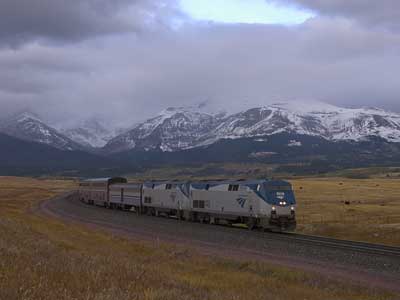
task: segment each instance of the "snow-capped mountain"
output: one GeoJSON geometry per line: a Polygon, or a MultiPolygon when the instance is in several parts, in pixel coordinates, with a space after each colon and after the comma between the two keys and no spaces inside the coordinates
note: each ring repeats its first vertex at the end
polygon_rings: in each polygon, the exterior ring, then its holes
{"type": "Polygon", "coordinates": [[[198,111],[194,111],[192,107],[182,107],[180,108],[169,108],[163,111],[157,116],[137,125],[137,126],[123,134],[116,137],[107,144],[104,149],[108,152],[119,152],[134,149],[152,150],[159,149],[163,151],[173,151],[192,148],[197,146],[199,142],[206,138],[211,131],[219,124],[220,119],[220,115],[214,115],[198,111]]]}
{"type": "Polygon", "coordinates": [[[104,146],[116,135],[115,131],[111,130],[110,127],[102,123],[100,120],[94,118],[85,121],[77,126],[72,128],[64,129],[60,129],[62,133],[74,141],[85,147],[100,148],[104,146]]]}
{"type": "Polygon", "coordinates": [[[270,135],[283,132],[301,134],[322,137],[329,140],[348,140],[359,141],[370,136],[378,136],[392,142],[400,142],[400,114],[388,112],[375,108],[364,108],[356,109],[342,108],[327,104],[316,102],[309,102],[303,105],[299,105],[295,103],[280,103],[258,108],[251,109],[228,117],[210,134],[210,139],[208,143],[224,138],[239,138],[270,135]]]}
{"type": "Polygon", "coordinates": [[[289,133],[316,136],[332,141],[347,140],[360,141],[372,136],[377,136],[385,139],[390,142],[400,142],[400,114],[389,112],[375,108],[361,108],[357,109],[343,108],[319,102],[309,102],[301,104],[294,102],[278,103],[250,109],[230,115],[206,113],[195,107],[183,108],[170,108],[162,112],[156,117],[139,124],[127,132],[112,139],[104,148],[108,152],[120,152],[134,149],[139,150],[151,150],[174,151],[188,149],[212,144],[222,139],[232,139],[267,136],[279,133],[289,133]]]}
{"type": "Polygon", "coordinates": [[[18,139],[36,142],[44,144],[63,150],[80,150],[82,147],[67,137],[60,133],[55,129],[44,122],[35,114],[28,112],[22,112],[24,113],[17,114],[9,118],[4,121],[0,122],[0,132],[4,133],[10,136],[18,138],[18,139]]]}

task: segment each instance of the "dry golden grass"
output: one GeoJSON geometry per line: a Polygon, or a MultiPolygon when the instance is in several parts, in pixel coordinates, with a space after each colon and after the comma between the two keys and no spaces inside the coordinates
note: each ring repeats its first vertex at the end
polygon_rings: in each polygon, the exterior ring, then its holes
{"type": "Polygon", "coordinates": [[[302,232],[346,239],[360,240],[400,246],[400,179],[376,178],[372,179],[316,178],[306,179],[292,180],[298,204],[298,230],[302,232]]]}
{"type": "Polygon", "coordinates": [[[67,181],[38,180],[18,178],[0,178],[0,299],[10,300],[15,299],[166,299],[367,299],[395,299],[395,296],[376,291],[363,289],[345,284],[323,279],[319,276],[271,266],[263,263],[238,261],[202,256],[191,250],[164,245],[155,245],[131,241],[97,230],[88,229],[77,225],[66,225],[58,221],[33,215],[29,212],[29,208],[37,204],[38,200],[48,198],[59,192],[71,188],[75,184],[67,181]]]}

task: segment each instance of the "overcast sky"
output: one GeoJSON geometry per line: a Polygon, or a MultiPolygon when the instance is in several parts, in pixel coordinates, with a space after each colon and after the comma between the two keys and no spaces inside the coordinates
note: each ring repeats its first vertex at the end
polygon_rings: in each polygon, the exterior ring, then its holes
{"type": "Polygon", "coordinates": [[[244,104],[254,106],[280,101],[316,100],[349,107],[376,106],[400,112],[400,0],[175,0],[0,0],[0,104],[2,114],[29,109],[54,123],[63,123],[96,116],[126,124],[131,124],[150,116],[169,106],[188,105],[206,100],[219,107],[235,107],[244,104]]]}

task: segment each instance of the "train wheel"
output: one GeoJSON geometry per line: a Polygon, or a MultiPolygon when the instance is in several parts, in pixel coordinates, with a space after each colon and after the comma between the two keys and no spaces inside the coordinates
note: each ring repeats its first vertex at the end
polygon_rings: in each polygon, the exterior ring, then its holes
{"type": "Polygon", "coordinates": [[[189,221],[194,222],[196,222],[198,220],[197,213],[193,212],[190,213],[189,221]]]}
{"type": "Polygon", "coordinates": [[[200,223],[205,224],[207,223],[207,217],[205,215],[201,215],[199,218],[200,223]]]}
{"type": "Polygon", "coordinates": [[[249,218],[247,221],[247,226],[249,230],[253,230],[255,229],[257,224],[256,225],[256,220],[253,218],[249,218]]]}
{"type": "Polygon", "coordinates": [[[141,214],[140,209],[139,207],[135,206],[134,208],[137,215],[140,215],[141,214]]]}
{"type": "Polygon", "coordinates": [[[203,215],[203,221],[202,219],[203,222],[201,223],[210,224],[211,223],[211,219],[209,215],[207,214],[205,215],[203,215]]]}

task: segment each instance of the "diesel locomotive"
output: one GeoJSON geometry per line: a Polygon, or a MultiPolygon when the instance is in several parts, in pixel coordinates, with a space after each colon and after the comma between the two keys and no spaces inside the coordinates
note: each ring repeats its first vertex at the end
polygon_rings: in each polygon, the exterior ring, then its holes
{"type": "Polygon", "coordinates": [[[296,199],[291,185],[288,181],[263,179],[259,180],[235,180],[213,181],[148,181],[141,183],[128,183],[126,178],[119,177],[103,178],[82,180],[79,185],[79,199],[88,204],[133,211],[139,214],[173,217],[182,220],[214,224],[232,224],[237,223],[246,224],[249,229],[261,228],[270,230],[287,231],[293,231],[296,227],[296,199]]]}

